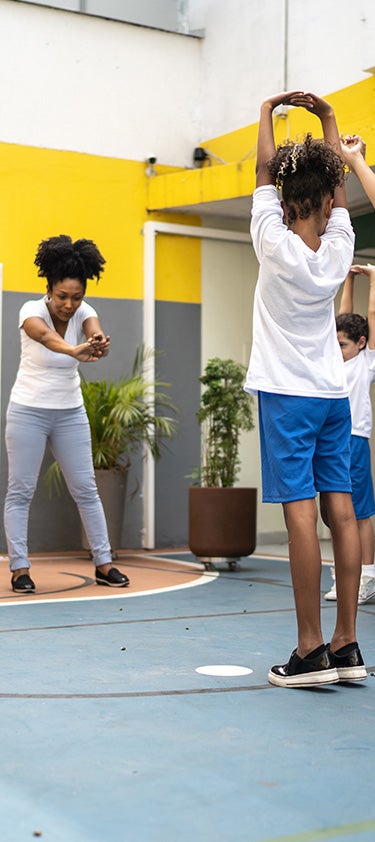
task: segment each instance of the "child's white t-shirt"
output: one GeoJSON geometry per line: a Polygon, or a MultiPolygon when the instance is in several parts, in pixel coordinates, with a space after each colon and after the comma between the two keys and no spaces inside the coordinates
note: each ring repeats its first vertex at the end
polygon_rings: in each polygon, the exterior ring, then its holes
{"type": "Polygon", "coordinates": [[[342,355],[337,338],[333,300],[349,270],[353,259],[354,235],[348,211],[343,208],[333,209],[317,253],[310,249],[300,237],[287,228],[283,221],[283,213],[276,188],[272,185],[264,185],[254,191],[251,230],[254,249],[260,265],[254,301],[253,342],[245,386],[245,391],[254,392],[261,391],[310,397],[340,398],[348,395],[342,355]]]}
{"type": "Polygon", "coordinates": [[[370,349],[366,346],[359,354],[344,363],[344,367],[349,390],[349,396],[352,419],[352,434],[370,439],[372,430],[372,410],[370,394],[370,385],[375,379],[375,350],[370,349]]]}
{"type": "MultiPolygon", "coordinates": [[[[28,406],[55,409],[74,408],[83,404],[83,401],[78,370],[79,362],[69,355],[53,352],[38,342],[30,338],[22,327],[25,320],[31,317],[38,317],[43,319],[51,330],[55,330],[46,302],[46,296],[41,299],[27,301],[22,307],[19,314],[19,324],[21,339],[21,359],[16,379],[9,398],[12,402],[28,406]]],[[[83,301],[69,321],[64,339],[73,346],[85,341],[82,325],[86,319],[98,315],[92,306],[83,301]]]]}

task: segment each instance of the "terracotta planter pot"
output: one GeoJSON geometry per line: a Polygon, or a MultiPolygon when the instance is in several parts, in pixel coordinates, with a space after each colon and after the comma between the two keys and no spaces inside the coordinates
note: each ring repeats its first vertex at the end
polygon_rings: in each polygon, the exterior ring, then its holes
{"type": "Polygon", "coordinates": [[[190,487],[189,492],[189,546],[192,552],[198,557],[234,559],[249,555],[254,551],[256,543],[256,524],[257,488],[212,488],[190,487]]]}

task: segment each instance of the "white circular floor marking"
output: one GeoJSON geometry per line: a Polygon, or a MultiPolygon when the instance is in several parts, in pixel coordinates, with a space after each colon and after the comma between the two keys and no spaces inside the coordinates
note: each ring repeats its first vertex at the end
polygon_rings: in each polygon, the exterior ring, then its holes
{"type": "Polygon", "coordinates": [[[207,665],[196,668],[196,672],[207,675],[226,676],[237,676],[250,674],[254,671],[252,669],[240,666],[234,665],[224,665],[218,664],[216,665],[207,665]]]}

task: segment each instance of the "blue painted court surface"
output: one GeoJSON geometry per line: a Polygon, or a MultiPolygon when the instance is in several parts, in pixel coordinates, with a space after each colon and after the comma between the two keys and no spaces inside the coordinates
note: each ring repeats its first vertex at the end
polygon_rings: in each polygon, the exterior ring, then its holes
{"type": "MultiPolygon", "coordinates": [[[[282,559],[256,555],[243,560],[235,573],[220,565],[220,575],[206,572],[206,585],[151,594],[90,599],[2,605],[0,619],[2,662],[0,681],[1,737],[0,842],[28,842],[38,837],[44,842],[264,842],[311,842],[333,838],[351,842],[375,840],[374,767],[375,727],[375,603],[358,607],[358,636],[369,673],[367,682],[301,690],[272,687],[266,682],[269,666],[287,661],[297,636],[288,562],[282,559]],[[228,676],[198,674],[197,668],[207,665],[238,665],[252,670],[248,675],[228,676]]],[[[327,641],[333,628],[336,605],[322,601],[323,623],[327,641]]],[[[330,586],[329,566],[323,568],[322,595],[330,586]]]]}

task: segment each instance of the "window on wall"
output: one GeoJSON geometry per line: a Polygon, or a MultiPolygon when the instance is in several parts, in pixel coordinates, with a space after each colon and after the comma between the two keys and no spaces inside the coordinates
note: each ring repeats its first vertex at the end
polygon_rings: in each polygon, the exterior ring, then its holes
{"type": "Polygon", "coordinates": [[[188,34],[187,21],[187,10],[188,0],[16,0],[22,2],[76,12],[164,30],[188,34]]]}

